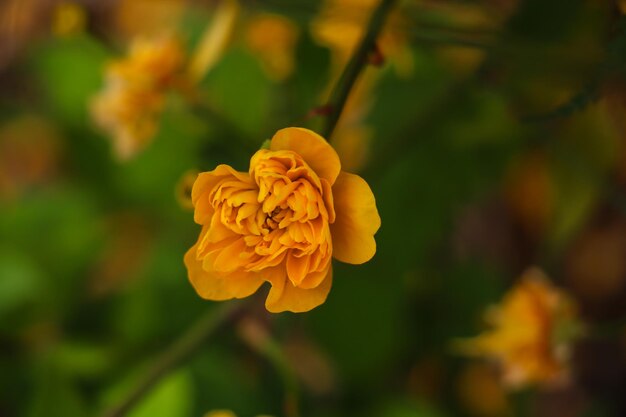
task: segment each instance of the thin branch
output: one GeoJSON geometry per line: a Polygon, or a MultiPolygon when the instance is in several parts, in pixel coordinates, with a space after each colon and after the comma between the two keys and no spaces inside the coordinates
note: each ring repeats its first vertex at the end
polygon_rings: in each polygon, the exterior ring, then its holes
{"type": "Polygon", "coordinates": [[[208,313],[172,344],[155,360],[153,367],[146,372],[138,383],[126,395],[119,403],[102,413],[100,417],[121,417],[125,415],[164,377],[176,368],[202,346],[205,341],[220,328],[238,318],[244,310],[245,302],[231,301],[208,313]]]}
{"type": "Polygon", "coordinates": [[[583,110],[590,104],[598,100],[601,96],[601,92],[596,82],[578,93],[565,103],[554,109],[546,113],[523,117],[521,120],[524,123],[544,123],[559,119],[566,118],[578,112],[583,110]]]}
{"type": "Polygon", "coordinates": [[[328,116],[326,125],[323,131],[323,136],[329,140],[339,120],[344,106],[355,83],[368,61],[368,55],[375,49],[376,39],[381,31],[387,16],[396,2],[396,0],[381,0],[379,4],[373,13],[364,36],[354,54],[348,63],[340,77],[331,94],[327,106],[331,111],[328,116]]]}

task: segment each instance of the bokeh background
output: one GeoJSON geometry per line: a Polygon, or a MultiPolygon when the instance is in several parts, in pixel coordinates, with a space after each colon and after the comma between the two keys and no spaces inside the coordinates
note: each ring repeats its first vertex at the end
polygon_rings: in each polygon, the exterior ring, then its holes
{"type": "MultiPolygon", "coordinates": [[[[284,415],[284,373],[258,347],[257,338],[271,338],[296,376],[303,417],[602,416],[626,416],[626,332],[618,325],[626,315],[626,23],[620,2],[605,0],[406,0],[390,16],[376,56],[360,78],[332,140],[347,168],[362,175],[373,188],[382,220],[375,259],[361,267],[336,264],[334,286],[326,303],[309,313],[270,315],[259,310],[245,321],[219,331],[196,354],[161,380],[128,415],[134,417],[191,417],[226,408],[241,416],[284,415]],[[541,266],[555,283],[571,293],[588,325],[610,330],[606,336],[584,338],[574,346],[571,381],[557,388],[506,392],[490,364],[456,355],[451,342],[481,332],[484,308],[496,302],[527,267],[541,266]]],[[[1,0],[0,5],[0,417],[93,417],[122,398],[163,350],[217,303],[200,300],[187,280],[182,258],[200,232],[185,202],[187,172],[210,170],[223,162],[245,171],[250,154],[282,127],[305,126],[319,130],[326,116],[323,104],[365,26],[374,1],[242,0],[226,46],[196,88],[204,107],[177,91],[168,92],[155,136],[133,158],[118,158],[111,136],[94,122],[90,102],[103,87],[107,62],[124,57],[134,39],[175,32],[191,57],[220,6],[218,1],[150,0],[1,0]]]]}

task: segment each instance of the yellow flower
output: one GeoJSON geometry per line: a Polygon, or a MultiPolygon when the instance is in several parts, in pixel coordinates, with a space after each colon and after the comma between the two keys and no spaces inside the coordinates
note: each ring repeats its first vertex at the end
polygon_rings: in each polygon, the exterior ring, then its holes
{"type": "Polygon", "coordinates": [[[193,187],[194,220],[203,226],[198,241],[184,256],[191,283],[201,297],[211,300],[222,300],[247,297],[256,291],[265,281],[272,287],[266,300],[266,308],[272,312],[305,312],[325,302],[332,283],[331,258],[353,264],[361,264],[372,258],[376,250],[374,235],[381,225],[372,190],[361,177],[341,171],[341,164],[336,152],[322,137],[309,130],[301,128],[285,128],[275,134],[268,149],[261,149],[252,156],[248,172],[239,172],[226,165],[220,165],[213,171],[200,174],[193,187]]]}
{"type": "Polygon", "coordinates": [[[297,26],[290,20],[280,15],[268,14],[264,13],[253,17],[248,23],[246,34],[246,43],[248,47],[260,60],[264,71],[271,79],[279,81],[286,79],[291,75],[294,69],[294,57],[295,49],[299,34],[297,26]]]}
{"type": "Polygon", "coordinates": [[[128,159],[147,146],[158,129],[158,120],[165,103],[165,95],[181,70],[184,62],[184,53],[181,45],[175,37],[164,36],[153,39],[138,39],[132,44],[127,58],[112,62],[107,69],[104,89],[93,99],[91,110],[95,121],[104,131],[113,136],[115,153],[121,159],[128,159]]]}
{"type": "Polygon", "coordinates": [[[575,316],[573,305],[568,297],[549,283],[543,272],[536,268],[530,268],[521,278],[520,282],[506,294],[501,304],[488,311],[487,321],[492,325],[493,329],[473,339],[461,343],[460,347],[464,353],[493,359],[502,367],[504,383],[513,388],[535,383],[557,383],[567,379],[567,367],[568,345],[574,335],[572,331],[576,329],[574,320],[575,316]]]}
{"type": "MultiPolygon", "coordinates": [[[[223,0],[216,8],[211,22],[206,28],[193,54],[187,59],[183,46],[175,36],[169,35],[136,38],[132,44],[127,57],[111,63],[107,69],[104,88],[93,100],[91,108],[94,120],[101,128],[113,137],[115,154],[122,160],[131,158],[148,145],[158,130],[159,119],[164,107],[167,92],[174,87],[189,100],[196,100],[198,96],[195,90],[196,85],[217,62],[227,46],[233,31],[240,7],[237,0],[223,0]]],[[[167,1],[160,4],[168,5],[167,1]]]]}

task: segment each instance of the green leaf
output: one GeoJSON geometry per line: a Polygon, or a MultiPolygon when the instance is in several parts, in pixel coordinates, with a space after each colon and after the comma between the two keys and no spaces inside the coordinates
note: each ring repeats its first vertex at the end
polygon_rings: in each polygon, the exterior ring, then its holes
{"type": "Polygon", "coordinates": [[[0,249],[0,286],[0,317],[35,300],[42,289],[42,285],[44,277],[41,271],[33,261],[33,260],[21,253],[7,249],[0,249]]]}
{"type": "Polygon", "coordinates": [[[194,389],[189,372],[186,370],[180,370],[164,379],[139,403],[135,409],[128,414],[128,417],[153,417],[157,416],[178,417],[187,417],[191,415],[194,396],[194,389]]]}
{"type": "MultiPolygon", "coordinates": [[[[127,415],[129,417],[153,417],[157,416],[178,417],[187,417],[191,416],[194,400],[194,388],[190,374],[187,369],[180,369],[160,380],[130,411],[127,415]]],[[[120,402],[143,376],[141,371],[134,372],[121,382],[108,390],[104,396],[105,404],[109,407],[120,402]]]]}
{"type": "Polygon", "coordinates": [[[204,92],[212,103],[236,126],[242,131],[250,136],[258,146],[266,137],[265,133],[268,128],[275,128],[275,126],[268,126],[268,121],[271,109],[271,86],[263,73],[257,60],[243,49],[235,48],[228,52],[213,70],[209,72],[203,85],[204,92]]]}
{"type": "Polygon", "coordinates": [[[86,35],[67,38],[52,38],[44,43],[34,50],[33,57],[30,70],[38,80],[46,96],[51,112],[57,115],[70,125],[79,126],[84,125],[88,119],[87,114],[89,98],[100,88],[102,83],[104,66],[107,56],[106,50],[98,42],[86,35]]]}

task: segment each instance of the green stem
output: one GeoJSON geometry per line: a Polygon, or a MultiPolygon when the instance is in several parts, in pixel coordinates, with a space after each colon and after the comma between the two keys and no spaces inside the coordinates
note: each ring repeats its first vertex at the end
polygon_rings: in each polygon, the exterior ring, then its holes
{"type": "Polygon", "coordinates": [[[382,29],[387,16],[396,2],[396,0],[382,0],[374,11],[370,20],[364,36],[355,52],[345,68],[333,90],[326,107],[330,109],[326,125],[323,131],[323,136],[329,140],[338,122],[345,104],[356,81],[367,63],[368,55],[375,50],[376,40],[382,29]]]}
{"type": "Polygon", "coordinates": [[[237,319],[244,310],[245,305],[243,302],[231,301],[208,313],[199,320],[185,333],[165,350],[155,361],[153,366],[143,375],[141,380],[131,389],[119,403],[102,413],[100,417],[121,417],[125,415],[162,379],[198,350],[207,339],[223,326],[237,319]]]}

